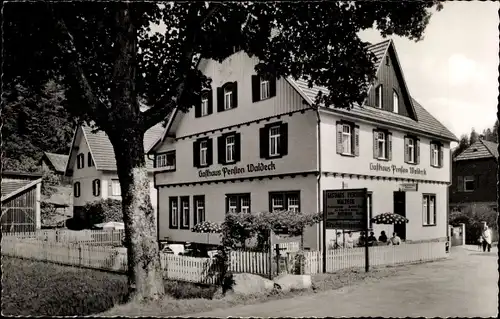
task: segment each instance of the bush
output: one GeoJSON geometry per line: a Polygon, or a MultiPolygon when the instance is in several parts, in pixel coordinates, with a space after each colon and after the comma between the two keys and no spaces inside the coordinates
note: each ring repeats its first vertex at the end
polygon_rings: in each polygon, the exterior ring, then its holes
{"type": "Polygon", "coordinates": [[[65,226],[70,230],[83,230],[85,227],[85,225],[83,225],[81,220],[76,219],[72,218],[70,218],[65,221],[65,226]]]}
{"type": "Polygon", "coordinates": [[[86,216],[90,226],[101,223],[114,221],[117,222],[122,222],[123,220],[122,206],[120,200],[112,199],[103,199],[88,203],[83,207],[84,216],[86,216]]]}

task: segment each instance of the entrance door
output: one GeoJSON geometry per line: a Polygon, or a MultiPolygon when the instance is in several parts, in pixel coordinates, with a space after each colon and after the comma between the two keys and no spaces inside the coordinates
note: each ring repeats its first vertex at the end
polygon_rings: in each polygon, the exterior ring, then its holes
{"type": "MultiPolygon", "coordinates": [[[[406,192],[397,191],[395,192],[394,193],[393,199],[394,205],[394,213],[401,215],[405,217],[406,217],[406,192]]],[[[394,225],[394,230],[401,239],[404,240],[406,239],[406,223],[402,224],[398,224],[394,225]]]]}

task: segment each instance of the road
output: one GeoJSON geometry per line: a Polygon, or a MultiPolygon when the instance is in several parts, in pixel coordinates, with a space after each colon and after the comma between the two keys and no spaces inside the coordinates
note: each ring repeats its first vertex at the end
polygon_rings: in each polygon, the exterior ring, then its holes
{"type": "Polygon", "coordinates": [[[375,282],[366,282],[342,289],[289,299],[278,300],[260,304],[235,307],[190,315],[189,317],[291,317],[313,316],[324,317],[328,316],[337,317],[345,316],[350,317],[372,316],[393,317],[498,317],[498,255],[496,246],[491,253],[480,252],[473,245],[452,248],[452,256],[449,260],[411,266],[394,277],[381,279],[375,282]]]}

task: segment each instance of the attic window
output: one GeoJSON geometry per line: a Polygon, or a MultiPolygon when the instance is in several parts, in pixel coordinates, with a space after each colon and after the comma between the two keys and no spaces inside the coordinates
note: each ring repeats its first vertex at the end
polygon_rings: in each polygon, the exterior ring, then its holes
{"type": "Polygon", "coordinates": [[[478,150],[479,149],[475,148],[474,147],[473,152],[477,152],[478,150]]]}
{"type": "Polygon", "coordinates": [[[389,56],[386,56],[386,65],[389,66],[390,64],[390,60],[389,56]]]}
{"type": "Polygon", "coordinates": [[[375,97],[376,101],[375,101],[377,109],[378,108],[382,108],[383,102],[382,104],[383,98],[383,86],[382,84],[377,87],[376,86],[375,97]]]}

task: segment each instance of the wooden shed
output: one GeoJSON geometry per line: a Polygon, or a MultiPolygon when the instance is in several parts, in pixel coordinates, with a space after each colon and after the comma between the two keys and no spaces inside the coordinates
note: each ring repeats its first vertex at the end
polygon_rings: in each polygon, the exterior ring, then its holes
{"type": "Polygon", "coordinates": [[[2,172],[1,191],[1,217],[0,221],[2,233],[7,232],[29,232],[37,230],[41,228],[41,212],[40,208],[41,192],[42,175],[34,173],[2,172]]]}

